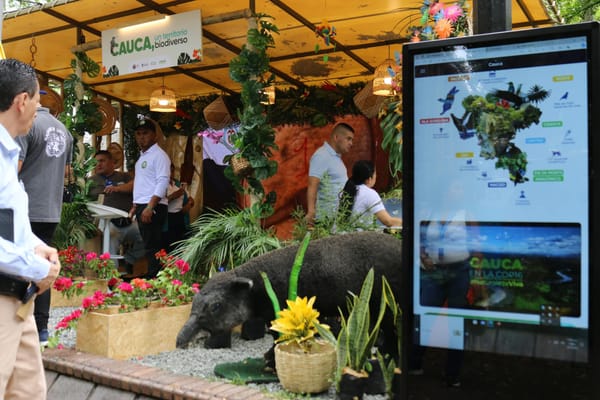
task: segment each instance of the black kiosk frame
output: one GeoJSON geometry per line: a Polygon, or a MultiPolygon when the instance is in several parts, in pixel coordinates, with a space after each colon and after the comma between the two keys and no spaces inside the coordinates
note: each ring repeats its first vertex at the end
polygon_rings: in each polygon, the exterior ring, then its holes
{"type": "Polygon", "coordinates": [[[405,269],[406,337],[423,346],[519,355],[593,364],[593,371],[600,374],[599,325],[600,274],[591,267],[600,260],[600,252],[593,242],[600,239],[595,231],[600,225],[600,51],[599,23],[587,23],[406,44],[403,49],[403,106],[404,122],[403,217],[405,229],[403,239],[403,265],[405,269]]]}

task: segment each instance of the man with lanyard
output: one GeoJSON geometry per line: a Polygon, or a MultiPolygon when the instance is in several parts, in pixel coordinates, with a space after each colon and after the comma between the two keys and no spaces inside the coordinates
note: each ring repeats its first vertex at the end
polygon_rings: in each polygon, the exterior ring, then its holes
{"type": "Polygon", "coordinates": [[[17,175],[18,161],[20,149],[14,140],[17,136],[27,134],[33,123],[39,101],[39,84],[33,67],[13,59],[0,60],[0,170],[4,172],[0,176],[0,333],[0,399],[46,399],[47,390],[38,334],[33,314],[32,295],[48,290],[60,271],[60,265],[57,250],[48,246],[32,233],[28,213],[28,197],[17,175]]]}
{"type": "Polygon", "coordinates": [[[144,242],[148,264],[148,271],[146,278],[154,278],[160,269],[159,261],[155,258],[155,253],[161,249],[162,243],[162,230],[167,217],[168,200],[166,196],[170,178],[170,166],[171,162],[168,155],[157,143],[157,128],[154,122],[148,119],[143,119],[135,130],[135,138],[140,150],[140,156],[135,165],[135,173],[133,189],[133,207],[129,215],[135,214],[139,229],[144,242]]]}
{"type": "Polygon", "coordinates": [[[338,123],[333,129],[329,139],[314,153],[310,160],[307,193],[307,213],[305,219],[310,225],[316,221],[333,220],[337,212],[339,195],[348,179],[347,170],[341,156],[349,151],[353,144],[354,132],[353,128],[345,123],[338,123]]]}

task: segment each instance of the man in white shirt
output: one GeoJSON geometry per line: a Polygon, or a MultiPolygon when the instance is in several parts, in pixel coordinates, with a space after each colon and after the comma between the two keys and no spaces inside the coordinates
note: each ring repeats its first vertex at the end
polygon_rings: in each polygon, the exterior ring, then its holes
{"type": "Polygon", "coordinates": [[[339,194],[348,178],[346,167],[341,157],[351,149],[354,137],[354,129],[346,123],[338,123],[333,129],[329,139],[313,154],[310,161],[307,191],[307,206],[306,221],[311,224],[319,220],[323,221],[329,219],[334,221],[338,206],[339,194]]]}
{"type": "Polygon", "coordinates": [[[161,267],[154,254],[162,248],[162,229],[167,217],[167,211],[168,201],[166,197],[170,178],[170,166],[171,162],[168,155],[157,143],[157,127],[151,119],[143,119],[135,130],[135,138],[140,150],[140,156],[135,165],[135,173],[133,189],[133,208],[130,212],[135,214],[139,229],[145,246],[148,263],[148,271],[146,278],[154,278],[161,267]]]}
{"type": "Polygon", "coordinates": [[[0,60],[0,172],[0,225],[0,333],[0,398],[5,399],[17,398],[46,399],[46,384],[37,329],[33,315],[33,302],[29,296],[34,292],[41,293],[49,289],[60,270],[57,250],[48,246],[32,233],[28,213],[28,197],[22,185],[18,180],[17,170],[20,149],[14,140],[17,136],[27,134],[33,123],[39,102],[39,84],[33,67],[13,59],[0,60]]]}

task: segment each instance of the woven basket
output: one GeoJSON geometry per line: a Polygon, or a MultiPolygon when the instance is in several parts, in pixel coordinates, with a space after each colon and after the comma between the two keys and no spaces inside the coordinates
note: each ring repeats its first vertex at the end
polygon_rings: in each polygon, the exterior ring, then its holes
{"type": "Polygon", "coordinates": [[[203,109],[203,114],[208,125],[212,128],[216,130],[220,130],[225,128],[229,126],[234,123],[234,118],[227,105],[223,96],[219,96],[212,102],[203,109]]]}
{"type": "Polygon", "coordinates": [[[275,359],[277,375],[281,384],[286,390],[296,393],[319,393],[329,389],[332,383],[334,374],[336,367],[336,351],[334,346],[328,342],[318,341],[312,345],[311,353],[304,353],[300,347],[294,342],[283,344],[278,344],[275,348],[275,359]]]}
{"type": "Polygon", "coordinates": [[[248,160],[245,158],[238,155],[234,155],[230,160],[230,164],[232,168],[234,174],[237,176],[245,177],[251,174],[252,168],[248,160]]]}
{"type": "Polygon", "coordinates": [[[378,96],[373,94],[373,83],[371,79],[365,86],[365,87],[356,94],[353,99],[356,106],[366,117],[371,118],[376,117],[386,98],[385,96],[378,96]]]}

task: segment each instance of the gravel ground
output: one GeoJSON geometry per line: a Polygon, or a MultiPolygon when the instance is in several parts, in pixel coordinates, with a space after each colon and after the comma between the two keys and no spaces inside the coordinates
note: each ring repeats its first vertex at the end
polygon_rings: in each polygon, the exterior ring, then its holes
{"type": "MultiPolygon", "coordinates": [[[[217,380],[222,379],[215,376],[213,370],[216,364],[241,361],[247,358],[261,357],[270,347],[273,339],[268,335],[262,339],[250,341],[244,340],[234,333],[232,337],[232,347],[225,349],[204,349],[203,344],[203,338],[199,337],[186,349],[177,349],[173,351],[131,359],[130,361],[149,366],[160,368],[178,374],[201,377],[210,380],[217,380]]],[[[296,396],[285,391],[278,382],[267,384],[249,384],[262,390],[276,394],[280,394],[287,399],[294,398],[302,398],[306,400],[306,396],[296,396]]],[[[75,309],[67,307],[51,308],[49,326],[50,334],[54,333],[53,329],[60,320],[71,313],[75,309]]],[[[70,330],[61,335],[59,343],[66,347],[74,347],[76,339],[76,330],[70,330]]],[[[310,397],[316,399],[335,399],[335,391],[332,386],[328,392],[310,397]]],[[[377,396],[365,395],[364,400],[382,400],[386,396],[377,396]]]]}

